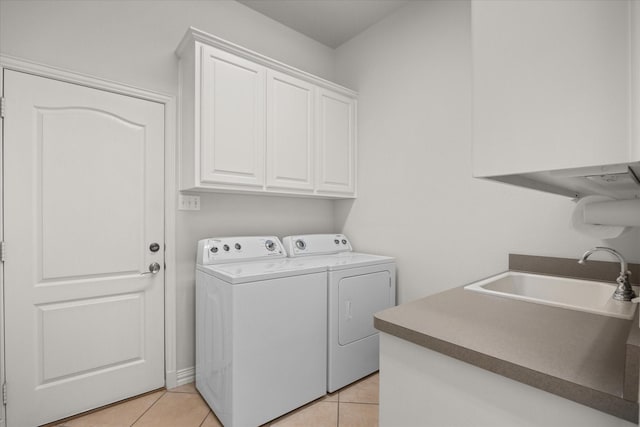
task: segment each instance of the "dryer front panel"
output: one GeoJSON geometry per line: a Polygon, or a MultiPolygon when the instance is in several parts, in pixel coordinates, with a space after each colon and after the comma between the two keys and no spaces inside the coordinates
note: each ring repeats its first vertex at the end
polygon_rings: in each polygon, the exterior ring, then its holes
{"type": "Polygon", "coordinates": [[[350,276],[341,278],[338,285],[338,306],[339,314],[338,343],[343,346],[377,333],[373,325],[373,317],[375,313],[394,305],[394,300],[392,296],[392,290],[391,275],[389,271],[384,270],[370,273],[350,276]]]}

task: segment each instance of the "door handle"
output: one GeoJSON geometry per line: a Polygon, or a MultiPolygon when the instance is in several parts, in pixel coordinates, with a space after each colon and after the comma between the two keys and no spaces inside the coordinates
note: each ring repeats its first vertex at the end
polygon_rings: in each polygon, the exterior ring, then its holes
{"type": "Polygon", "coordinates": [[[345,303],[345,316],[346,320],[351,320],[352,318],[352,309],[351,311],[352,305],[350,300],[347,300],[345,303]]]}
{"type": "Polygon", "coordinates": [[[141,273],[141,275],[154,274],[154,275],[158,273],[159,272],[161,268],[159,263],[155,262],[151,264],[150,264],[148,268],[149,270],[150,271],[141,273]]]}

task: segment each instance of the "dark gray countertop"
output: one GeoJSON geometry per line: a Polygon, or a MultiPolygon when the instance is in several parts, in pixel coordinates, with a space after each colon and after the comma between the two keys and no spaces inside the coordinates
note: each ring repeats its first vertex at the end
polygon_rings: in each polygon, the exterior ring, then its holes
{"type": "Polygon", "coordinates": [[[374,324],[377,329],[466,362],[636,423],[638,422],[638,357],[640,353],[640,335],[637,312],[634,320],[625,320],[488,295],[464,289],[459,287],[386,310],[375,315],[374,324]]]}

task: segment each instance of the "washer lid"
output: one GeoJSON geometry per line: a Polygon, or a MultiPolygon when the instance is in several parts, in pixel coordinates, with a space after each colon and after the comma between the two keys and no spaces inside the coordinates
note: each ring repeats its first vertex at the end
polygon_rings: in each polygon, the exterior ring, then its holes
{"type": "Polygon", "coordinates": [[[326,272],[326,266],[313,262],[301,262],[296,260],[286,259],[275,259],[271,261],[262,261],[230,263],[218,265],[197,265],[197,269],[232,284],[239,284],[286,277],[316,273],[321,273],[326,272]]]}

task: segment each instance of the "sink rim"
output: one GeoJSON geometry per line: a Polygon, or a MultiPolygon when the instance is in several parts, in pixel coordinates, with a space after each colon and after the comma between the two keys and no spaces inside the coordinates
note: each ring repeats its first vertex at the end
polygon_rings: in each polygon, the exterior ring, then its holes
{"type": "MultiPolygon", "coordinates": [[[[575,287],[575,282],[600,286],[604,285],[611,288],[612,296],[617,284],[611,282],[607,282],[600,280],[592,280],[579,278],[508,270],[503,272],[478,280],[464,286],[465,290],[476,292],[483,294],[553,307],[595,314],[603,316],[629,320],[633,319],[636,309],[636,303],[618,301],[611,299],[607,300],[607,304],[609,308],[619,307],[618,311],[608,311],[605,307],[601,308],[593,307],[587,307],[580,305],[540,298],[502,291],[495,290],[484,288],[486,286],[508,277],[525,277],[540,278],[544,280],[556,280],[572,282],[575,287]]],[[[639,291],[639,286],[633,286],[634,290],[639,291]]]]}

